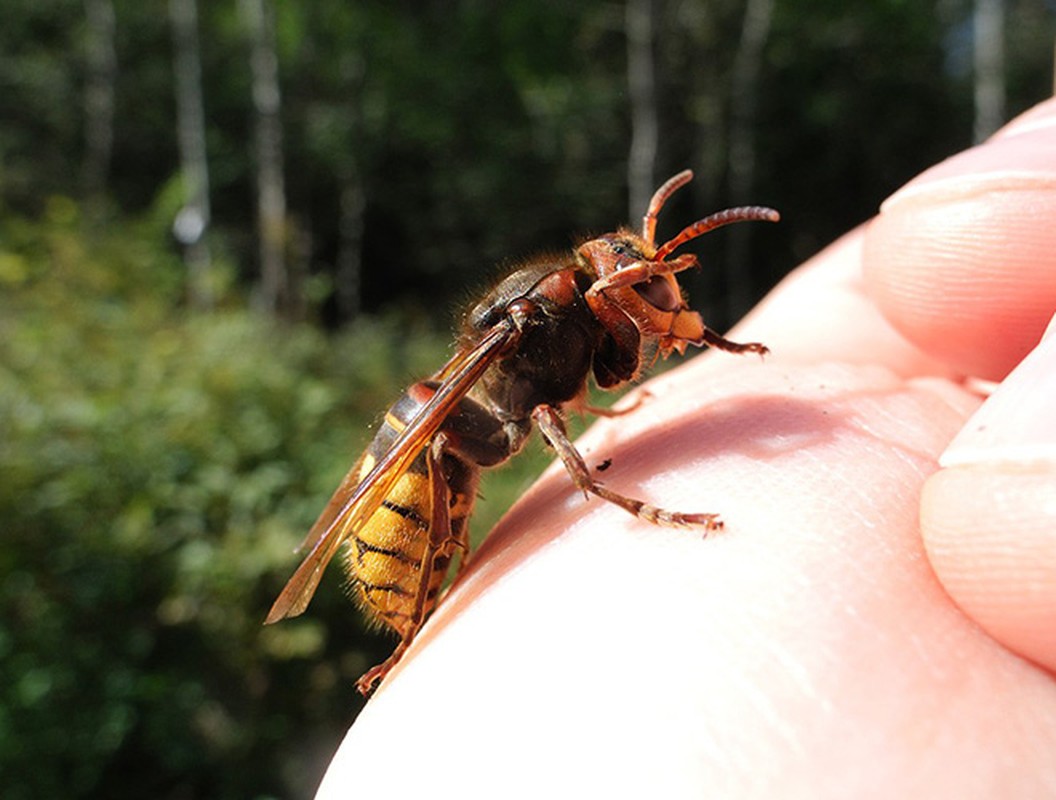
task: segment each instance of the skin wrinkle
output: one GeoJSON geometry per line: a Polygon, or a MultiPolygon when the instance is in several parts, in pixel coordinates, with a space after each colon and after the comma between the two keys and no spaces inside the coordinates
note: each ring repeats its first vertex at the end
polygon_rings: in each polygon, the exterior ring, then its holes
{"type": "MultiPolygon", "coordinates": [[[[753,710],[761,722],[772,734],[776,735],[784,748],[787,757],[803,753],[799,727],[795,722],[794,717],[776,706],[775,693],[761,689],[759,677],[751,671],[741,671],[730,669],[724,682],[734,688],[741,703],[740,707],[744,713],[749,713],[749,709],[753,710]]],[[[778,663],[786,668],[781,673],[782,679],[787,679],[793,674],[787,669],[792,663],[800,663],[782,648],[778,648],[773,640],[757,640],[754,655],[761,660],[765,655],[770,663],[778,663]]],[[[802,681],[794,681],[801,694],[801,702],[809,702],[816,693],[816,689],[808,685],[804,686],[802,681]]],[[[712,757],[722,757],[724,752],[720,749],[712,757]]],[[[787,698],[787,686],[783,686],[781,694],[787,698]]],[[[806,671],[801,664],[798,672],[802,673],[806,671]]]]}
{"type": "Polygon", "coordinates": [[[999,540],[989,539],[985,540],[973,539],[957,547],[962,556],[958,561],[961,573],[969,576],[985,565],[986,571],[997,578],[989,584],[990,604],[996,599],[1002,599],[1014,581],[1018,595],[1028,595],[1040,592],[1051,579],[1045,565],[1034,562],[1025,562],[1013,535],[999,540]]]}

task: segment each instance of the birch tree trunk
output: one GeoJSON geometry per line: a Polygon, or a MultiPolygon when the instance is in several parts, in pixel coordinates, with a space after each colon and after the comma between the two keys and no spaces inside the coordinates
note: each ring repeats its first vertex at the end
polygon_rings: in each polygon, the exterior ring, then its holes
{"type": "Polygon", "coordinates": [[[281,94],[278,76],[278,61],[276,52],[274,6],[266,0],[242,0],[242,10],[247,23],[251,44],[252,95],[255,114],[255,132],[260,270],[261,268],[260,304],[267,311],[276,312],[282,307],[289,309],[295,304],[285,257],[286,235],[286,201],[283,168],[281,109],[281,94]]]}
{"type": "Polygon", "coordinates": [[[112,0],[84,0],[86,23],[86,78],[84,99],[85,107],[85,151],[82,169],[82,183],[85,196],[90,200],[98,200],[105,192],[113,145],[114,100],[117,65],[115,42],[115,18],[112,0]]]}
{"type": "Polygon", "coordinates": [[[973,136],[976,143],[985,140],[1004,123],[1005,113],[1004,10],[1004,0],[976,0],[974,11],[974,98],[975,114],[973,136]]]}
{"type": "Polygon", "coordinates": [[[626,0],[625,23],[627,46],[628,82],[632,127],[630,151],[628,161],[629,219],[633,220],[645,213],[651,195],[655,188],[655,173],[658,144],[658,127],[655,76],[655,64],[653,52],[653,0],[626,0]]]}
{"type": "MultiPolygon", "coordinates": [[[[774,0],[748,0],[733,69],[732,82],[730,133],[728,156],[730,197],[732,206],[761,202],[751,197],[755,179],[756,161],[754,138],[763,52],[770,30],[774,0]]],[[[751,231],[749,226],[734,226],[729,230],[726,266],[728,297],[728,310],[732,319],[744,312],[753,300],[753,290],[750,272],[747,268],[751,231]]]]}
{"type": "Polygon", "coordinates": [[[185,203],[173,224],[174,235],[183,246],[189,274],[189,297],[192,307],[202,309],[212,307],[211,258],[206,238],[210,221],[209,180],[206,144],[196,1],[192,0],[170,0],[169,8],[174,40],[178,141],[185,203]]]}

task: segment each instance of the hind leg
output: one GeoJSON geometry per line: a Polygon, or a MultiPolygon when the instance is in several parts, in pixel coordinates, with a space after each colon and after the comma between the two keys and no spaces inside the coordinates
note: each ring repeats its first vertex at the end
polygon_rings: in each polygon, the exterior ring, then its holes
{"type": "Polygon", "coordinates": [[[576,486],[585,493],[593,494],[620,507],[637,517],[654,524],[676,527],[702,527],[705,533],[720,529],[723,525],[717,514],[705,513],[687,513],[670,511],[609,490],[591,476],[590,471],[579,452],[568,438],[561,418],[556,409],[547,405],[540,405],[533,412],[532,417],[547,440],[556,451],[576,486]]]}
{"type": "Polygon", "coordinates": [[[402,627],[401,638],[393,652],[384,662],[373,667],[357,680],[357,689],[364,697],[383,679],[400,660],[421,628],[435,602],[435,594],[431,588],[434,574],[441,570],[446,572],[453,549],[465,546],[464,539],[452,535],[450,516],[450,488],[441,471],[441,461],[447,438],[441,431],[433,440],[429,448],[427,458],[429,483],[431,494],[431,512],[428,542],[422,557],[422,565],[409,618],[402,627]],[[438,561],[442,561],[443,567],[438,567],[438,561]]]}

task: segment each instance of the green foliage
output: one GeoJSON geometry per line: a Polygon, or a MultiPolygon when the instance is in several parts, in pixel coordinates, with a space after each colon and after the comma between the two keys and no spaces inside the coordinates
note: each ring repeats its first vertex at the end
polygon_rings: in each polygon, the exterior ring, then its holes
{"type": "Polygon", "coordinates": [[[307,326],[285,326],[236,308],[190,316],[180,306],[181,263],[157,244],[159,231],[148,223],[128,225],[108,235],[85,238],[76,204],[54,197],[42,222],[7,219],[0,230],[0,500],[0,771],[5,797],[136,796],[177,793],[215,797],[244,797],[253,792],[286,795],[311,789],[318,756],[290,731],[309,728],[335,737],[356,711],[350,682],[387,644],[366,641],[332,577],[309,618],[262,630],[262,615],[295,564],[291,552],[368,435],[367,423],[402,389],[408,372],[426,373],[444,357],[439,336],[401,335],[396,322],[363,322],[334,341],[307,326]]]}

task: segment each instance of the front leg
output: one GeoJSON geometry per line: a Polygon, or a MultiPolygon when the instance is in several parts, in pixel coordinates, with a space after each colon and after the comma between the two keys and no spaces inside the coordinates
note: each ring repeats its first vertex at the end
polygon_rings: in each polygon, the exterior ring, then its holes
{"type": "Polygon", "coordinates": [[[671,275],[698,267],[698,261],[694,255],[685,254],[669,260],[647,260],[635,262],[596,280],[588,290],[589,293],[596,294],[612,289],[637,285],[645,283],[654,277],[664,275],[671,275]]]}
{"type": "Polygon", "coordinates": [[[618,409],[595,406],[588,402],[583,394],[562,406],[580,415],[590,414],[597,417],[612,418],[620,417],[637,411],[645,402],[652,399],[652,394],[648,389],[640,388],[635,397],[627,406],[618,409]]]}
{"type": "Polygon", "coordinates": [[[532,417],[549,444],[554,448],[576,486],[586,494],[593,494],[620,507],[633,515],[650,523],[676,527],[702,527],[706,533],[721,529],[722,523],[717,514],[674,512],[613,492],[594,479],[581,455],[567,436],[563,421],[555,408],[548,405],[540,405],[533,410],[532,417]]]}
{"type": "Polygon", "coordinates": [[[728,352],[740,354],[750,352],[765,356],[770,352],[766,346],[760,343],[738,343],[727,339],[708,327],[704,325],[703,336],[703,342],[712,347],[728,352]]]}

